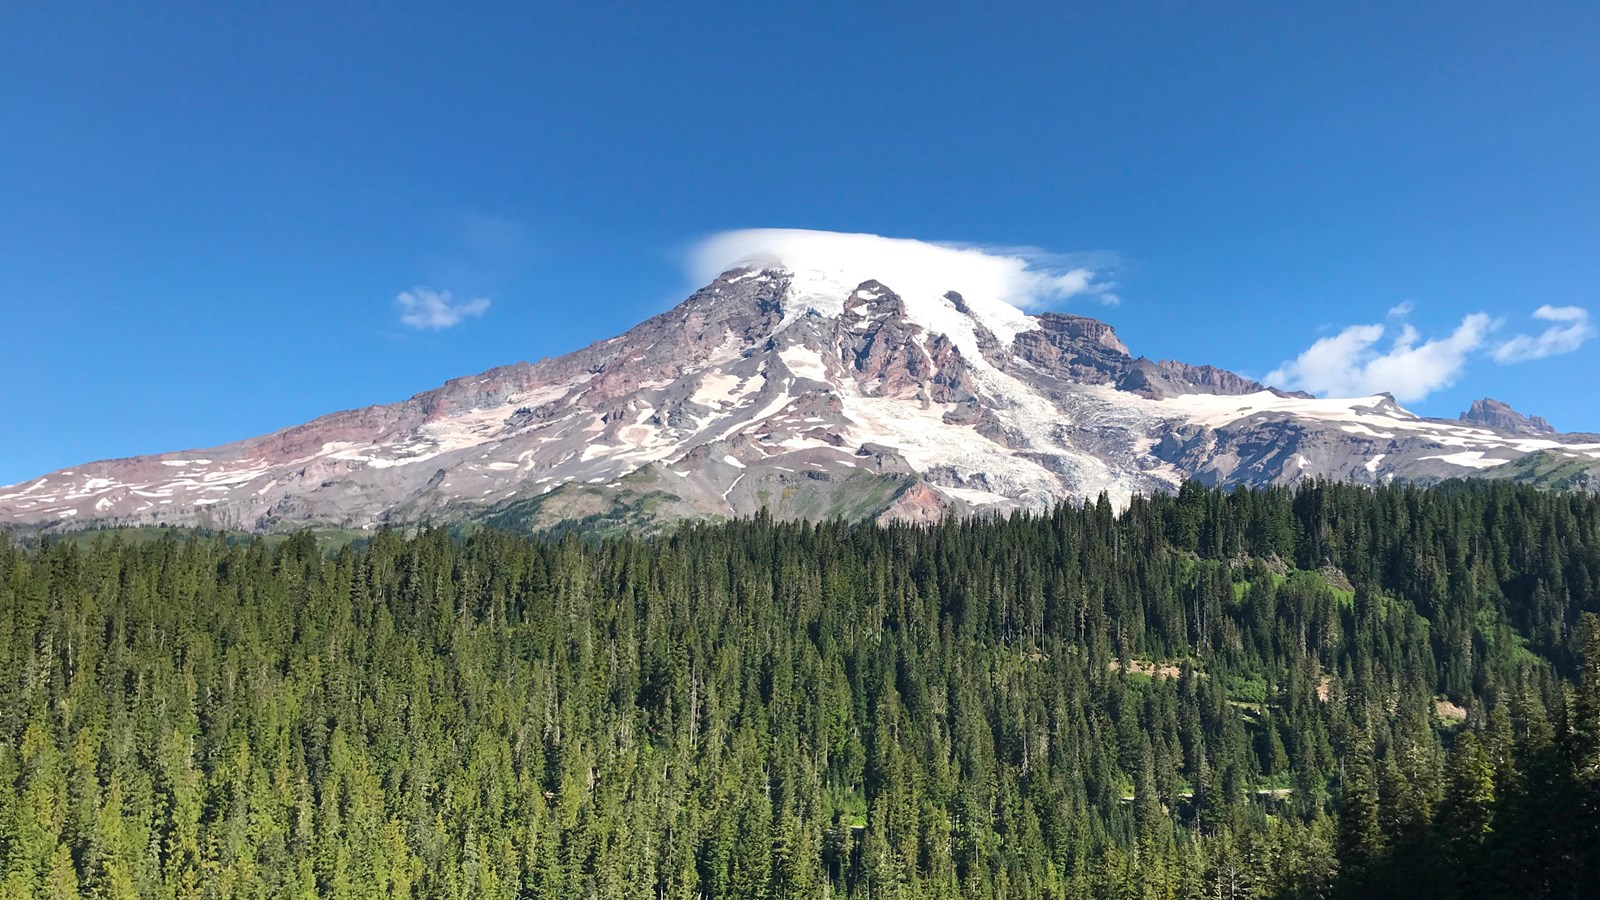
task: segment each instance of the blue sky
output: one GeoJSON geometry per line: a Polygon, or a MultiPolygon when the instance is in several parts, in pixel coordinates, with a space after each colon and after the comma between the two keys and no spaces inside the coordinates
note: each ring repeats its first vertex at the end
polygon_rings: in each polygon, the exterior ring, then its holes
{"type": "Polygon", "coordinates": [[[1584,313],[1600,309],[1600,5],[1172,3],[994,5],[924,4],[504,4],[422,10],[390,4],[284,3],[250,13],[237,4],[8,4],[0,8],[0,305],[4,318],[0,484],[91,459],[210,445],[284,427],[336,409],[398,399],[488,366],[558,354],[623,330],[685,296],[691,250],[710,234],[754,227],[807,228],[1046,250],[1089,261],[1122,302],[1069,297],[1059,307],[1108,319],[1135,352],[1342,388],[1398,378],[1421,413],[1454,416],[1475,396],[1494,395],[1569,430],[1600,430],[1599,367],[1584,313]],[[440,312],[451,304],[488,300],[447,328],[440,312]]]}

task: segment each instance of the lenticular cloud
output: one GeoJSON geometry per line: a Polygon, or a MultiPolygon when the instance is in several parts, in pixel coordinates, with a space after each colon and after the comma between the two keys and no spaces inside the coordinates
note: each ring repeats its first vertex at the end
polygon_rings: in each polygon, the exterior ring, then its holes
{"type": "Polygon", "coordinates": [[[1033,251],[999,250],[870,235],[794,229],[748,229],[720,233],[701,242],[691,254],[690,270],[697,283],[705,283],[724,271],[741,266],[772,267],[825,276],[832,282],[852,286],[873,278],[901,294],[941,295],[952,290],[968,298],[999,301],[1021,310],[1037,309],[1048,304],[1086,296],[1107,303],[1118,302],[1111,283],[1097,280],[1099,275],[1088,267],[1052,265],[1047,256],[1033,251]]]}

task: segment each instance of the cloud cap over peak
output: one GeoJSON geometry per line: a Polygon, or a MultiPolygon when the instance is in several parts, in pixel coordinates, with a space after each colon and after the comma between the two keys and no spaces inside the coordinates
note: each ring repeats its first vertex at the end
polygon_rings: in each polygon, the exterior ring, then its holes
{"type": "Polygon", "coordinates": [[[689,270],[696,283],[706,283],[724,271],[742,266],[786,269],[792,272],[824,274],[830,281],[851,286],[874,278],[900,294],[956,291],[966,297],[996,300],[1021,310],[1035,310],[1052,303],[1085,296],[1110,305],[1119,302],[1112,283],[1100,280],[1100,273],[1089,266],[1070,264],[1069,258],[1028,248],[998,248],[816,230],[762,228],[720,232],[701,241],[690,253],[689,270]]]}

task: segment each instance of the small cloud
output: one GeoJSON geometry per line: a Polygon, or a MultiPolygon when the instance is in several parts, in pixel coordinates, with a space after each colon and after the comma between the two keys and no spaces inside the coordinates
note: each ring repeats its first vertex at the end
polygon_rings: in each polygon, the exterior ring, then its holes
{"type": "Polygon", "coordinates": [[[421,330],[440,330],[455,326],[467,318],[480,316],[489,308],[491,301],[485,297],[456,302],[449,290],[440,291],[426,286],[419,286],[397,294],[395,301],[400,311],[400,321],[406,326],[421,330]]]}
{"type": "Polygon", "coordinates": [[[1393,319],[1398,318],[1403,318],[1408,316],[1415,310],[1415,303],[1408,299],[1390,308],[1387,313],[1388,317],[1393,319]]]}
{"type": "Polygon", "coordinates": [[[1401,402],[1419,401],[1435,390],[1453,385],[1463,371],[1470,357],[1485,346],[1488,336],[1500,323],[1482,312],[1466,316],[1450,335],[1419,343],[1420,334],[1411,324],[1403,325],[1386,350],[1378,347],[1388,328],[1380,324],[1350,326],[1331,337],[1321,338],[1295,359],[1286,362],[1266,377],[1269,382],[1286,388],[1306,390],[1323,396],[1367,396],[1387,391],[1401,402]]]}
{"type": "Polygon", "coordinates": [[[1553,324],[1537,336],[1519,334],[1498,345],[1491,353],[1495,361],[1502,364],[1514,364],[1573,352],[1596,335],[1596,330],[1589,320],[1588,310],[1578,307],[1557,307],[1543,304],[1533,313],[1533,317],[1553,324]]]}

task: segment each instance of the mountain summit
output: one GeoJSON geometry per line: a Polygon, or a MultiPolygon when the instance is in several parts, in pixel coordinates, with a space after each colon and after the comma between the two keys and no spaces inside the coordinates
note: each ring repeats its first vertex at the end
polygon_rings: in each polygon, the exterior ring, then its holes
{"type": "Polygon", "coordinates": [[[1504,402],[1487,397],[1473,402],[1468,410],[1459,416],[1459,421],[1473,425],[1477,425],[1512,434],[1547,435],[1558,433],[1543,417],[1523,415],[1504,402]]]}
{"type": "MultiPolygon", "coordinates": [[[[1486,474],[1530,455],[1550,453],[1588,467],[1600,460],[1600,444],[1539,433],[1502,417],[1455,422],[1419,418],[1385,395],[1335,400],[1285,393],[1213,367],[1134,357],[1106,322],[1062,313],[1027,314],[1007,299],[1016,275],[974,267],[949,278],[910,259],[894,260],[883,278],[861,276],[871,259],[813,266],[802,259],[759,259],[723,272],[676,307],[620,335],[558,358],[492,369],[397,403],[337,413],[273,434],[211,449],[83,464],[0,490],[0,524],[70,527],[167,523],[262,530],[318,525],[361,528],[423,520],[480,520],[530,528],[589,520],[643,527],[677,519],[742,515],[766,508],[778,517],[925,520],[978,511],[1046,508],[1058,502],[1174,489],[1188,478],[1212,484],[1285,484],[1313,476],[1368,482],[1486,474]]],[[[1079,279],[1024,287],[1065,293],[1086,287],[1079,279]]]]}

